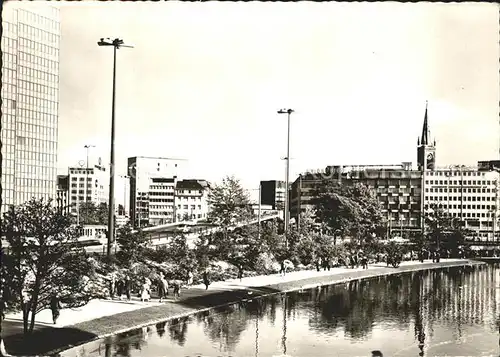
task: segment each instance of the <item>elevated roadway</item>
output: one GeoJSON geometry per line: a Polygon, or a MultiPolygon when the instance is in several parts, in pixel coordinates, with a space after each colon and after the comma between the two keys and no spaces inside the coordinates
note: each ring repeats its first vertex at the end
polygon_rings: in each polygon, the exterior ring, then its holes
{"type": "MultiPolygon", "coordinates": [[[[221,230],[221,227],[201,221],[196,222],[190,221],[185,221],[150,227],[147,227],[141,230],[145,232],[150,242],[150,246],[157,247],[167,244],[170,238],[183,234],[185,235],[189,246],[193,247],[195,242],[200,235],[207,235],[221,230]]],[[[101,242],[103,245],[93,245],[85,247],[85,251],[90,252],[102,254],[106,254],[106,242],[101,242]]],[[[229,228],[229,231],[246,226],[256,224],[259,222],[259,218],[252,218],[252,219],[240,222],[237,223],[229,228]]],[[[278,213],[272,214],[261,215],[260,221],[263,222],[276,219],[282,216],[278,213]]],[[[114,247],[113,251],[119,250],[119,247],[114,247]]]]}

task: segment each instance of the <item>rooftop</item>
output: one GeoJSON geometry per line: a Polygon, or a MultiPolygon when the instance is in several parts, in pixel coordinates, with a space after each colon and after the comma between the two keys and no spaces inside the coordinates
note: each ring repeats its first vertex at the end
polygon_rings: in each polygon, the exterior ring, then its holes
{"type": "Polygon", "coordinates": [[[209,187],[209,183],[205,180],[189,179],[185,179],[187,180],[182,180],[177,182],[176,189],[198,190],[203,190],[209,187]]]}

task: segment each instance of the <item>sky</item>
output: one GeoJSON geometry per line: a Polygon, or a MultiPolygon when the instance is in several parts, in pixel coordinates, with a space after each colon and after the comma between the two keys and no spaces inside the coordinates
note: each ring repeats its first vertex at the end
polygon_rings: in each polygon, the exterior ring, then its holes
{"type": "Polygon", "coordinates": [[[235,175],[248,188],[257,188],[260,180],[284,179],[287,136],[287,116],[276,114],[279,108],[292,108],[290,142],[290,177],[293,182],[299,173],[333,164],[395,164],[405,161],[416,161],[417,138],[421,132],[426,99],[429,103],[429,125],[437,143],[437,165],[475,164],[477,160],[499,159],[499,10],[496,4],[434,4],[299,2],[295,3],[179,2],[80,2],[61,4],[60,101],[58,166],[60,171],[85,159],[84,144],[94,144],[90,158],[102,157],[104,162],[109,162],[112,74],[112,48],[96,46],[101,37],[118,37],[135,47],[119,49],[117,62],[116,143],[117,171],[125,173],[127,156],[159,156],[188,159],[190,176],[216,182],[226,175],[235,175]]]}

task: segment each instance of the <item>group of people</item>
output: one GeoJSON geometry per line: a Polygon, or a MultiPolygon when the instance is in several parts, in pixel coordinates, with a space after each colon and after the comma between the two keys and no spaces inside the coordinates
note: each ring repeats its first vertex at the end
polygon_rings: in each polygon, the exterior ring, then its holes
{"type": "MultiPolygon", "coordinates": [[[[352,269],[361,267],[362,265],[363,269],[368,269],[368,265],[369,259],[367,255],[362,251],[361,250],[358,252],[350,252],[350,254],[346,257],[339,257],[338,260],[338,265],[341,266],[345,266],[352,269]]],[[[329,269],[329,264],[328,266],[328,271],[329,269]]]]}
{"type": "MultiPolygon", "coordinates": [[[[140,285],[138,293],[138,296],[142,302],[147,302],[151,300],[152,291],[155,287],[160,303],[169,296],[169,287],[172,291],[173,298],[179,298],[180,296],[182,286],[189,286],[193,284],[194,274],[190,270],[186,275],[186,279],[182,280],[174,280],[168,281],[164,273],[160,271],[157,278],[153,281],[149,278],[145,277],[140,285]]],[[[132,291],[134,287],[130,278],[127,274],[122,278],[117,278],[114,273],[110,278],[110,295],[111,299],[117,298],[121,300],[124,294],[126,295],[126,299],[130,301],[131,299],[132,291]]],[[[204,284],[207,291],[210,284],[210,275],[208,270],[205,270],[202,275],[203,284],[204,284]]]]}
{"type": "Polygon", "coordinates": [[[115,275],[111,275],[110,290],[110,295],[112,299],[116,296],[117,297],[121,300],[123,295],[125,295],[127,300],[131,300],[131,289],[132,289],[130,277],[127,275],[122,279],[117,280],[115,275]]]}

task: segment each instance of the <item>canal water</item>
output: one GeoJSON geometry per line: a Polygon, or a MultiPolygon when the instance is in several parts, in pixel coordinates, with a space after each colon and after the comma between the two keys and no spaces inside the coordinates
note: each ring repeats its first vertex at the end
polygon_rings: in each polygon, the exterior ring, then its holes
{"type": "Polygon", "coordinates": [[[303,357],[364,356],[370,357],[373,350],[380,350],[385,357],[410,356],[500,356],[499,342],[500,322],[500,269],[497,264],[472,267],[450,268],[389,276],[273,296],[248,302],[244,302],[121,334],[72,349],[61,355],[70,357],[83,356],[95,357],[122,356],[166,357],[229,356],[239,357],[248,356],[264,357],[279,356],[303,357]]]}

